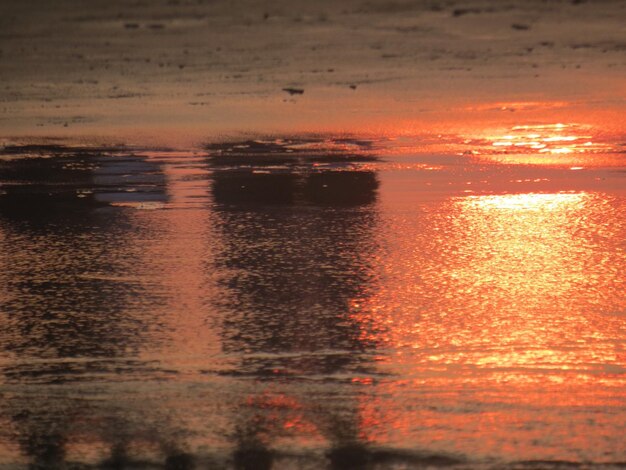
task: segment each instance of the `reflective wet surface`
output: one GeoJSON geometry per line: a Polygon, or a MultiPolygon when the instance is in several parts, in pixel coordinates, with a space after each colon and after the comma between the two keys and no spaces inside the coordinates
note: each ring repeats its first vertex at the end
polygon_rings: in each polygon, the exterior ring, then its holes
{"type": "Polygon", "coordinates": [[[601,143],[570,127],[516,128],[510,137],[456,137],[453,151],[414,151],[419,142],[338,138],[289,138],[210,144],[193,151],[37,144],[5,146],[0,157],[0,461],[7,468],[353,468],[617,468],[626,462],[626,335],[624,286],[626,225],[625,159],[619,143],[601,143]]]}

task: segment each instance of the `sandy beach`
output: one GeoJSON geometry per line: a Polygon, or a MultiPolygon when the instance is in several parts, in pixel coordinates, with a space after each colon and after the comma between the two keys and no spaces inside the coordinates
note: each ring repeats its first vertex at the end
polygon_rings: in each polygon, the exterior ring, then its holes
{"type": "Polygon", "coordinates": [[[65,0],[57,2],[5,2],[2,7],[1,90],[3,137],[100,137],[122,142],[191,147],[218,136],[331,132],[382,135],[436,134],[526,123],[574,122],[593,125],[615,136],[624,135],[625,4],[620,1],[560,2],[349,1],[335,2],[126,2],[92,1],[88,9],[79,2],[65,0]],[[284,88],[303,90],[303,94],[289,94],[284,88]]]}

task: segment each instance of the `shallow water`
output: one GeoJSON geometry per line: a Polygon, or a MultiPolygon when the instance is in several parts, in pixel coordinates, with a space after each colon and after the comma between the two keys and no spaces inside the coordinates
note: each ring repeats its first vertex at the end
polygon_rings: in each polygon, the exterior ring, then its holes
{"type": "Polygon", "coordinates": [[[559,141],[542,154],[485,152],[485,142],[453,141],[454,151],[417,150],[414,142],[326,138],[212,144],[196,152],[40,145],[5,147],[0,158],[0,395],[0,463],[9,468],[109,467],[114,468],[485,468],[613,468],[626,463],[626,335],[624,285],[626,228],[623,153],[614,147],[595,147],[588,155],[559,141]]]}

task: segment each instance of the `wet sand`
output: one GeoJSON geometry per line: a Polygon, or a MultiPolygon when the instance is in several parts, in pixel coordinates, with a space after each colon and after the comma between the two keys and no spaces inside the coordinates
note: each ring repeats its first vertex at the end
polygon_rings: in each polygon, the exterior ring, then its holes
{"type": "Polygon", "coordinates": [[[91,2],[89,10],[76,1],[7,3],[0,6],[0,431],[0,468],[404,469],[409,468],[502,469],[624,468],[626,407],[625,302],[626,176],[624,112],[625,2],[233,2],[91,2]]]}
{"type": "Polygon", "coordinates": [[[392,154],[386,141],[310,138],[216,144],[194,153],[148,149],[45,146],[5,147],[0,164],[0,197],[2,345],[1,463],[7,468],[134,468],[336,469],[455,468],[470,469],[621,468],[624,460],[623,431],[625,413],[623,255],[625,201],[623,167],[602,164],[601,154],[588,154],[598,165],[580,169],[571,166],[580,155],[561,155],[559,165],[493,161],[503,155],[392,154]]]}
{"type": "Polygon", "coordinates": [[[79,2],[64,0],[56,2],[4,2],[0,17],[2,33],[0,70],[3,136],[102,137],[117,143],[152,144],[190,148],[213,138],[319,132],[388,135],[440,134],[488,126],[527,123],[576,122],[600,126],[607,132],[623,134],[625,10],[623,1],[425,2],[393,1],[291,2],[205,2],[199,1],[123,2],[95,1],[87,8],[79,2]],[[288,88],[303,90],[301,95],[283,91],[288,88]]]}

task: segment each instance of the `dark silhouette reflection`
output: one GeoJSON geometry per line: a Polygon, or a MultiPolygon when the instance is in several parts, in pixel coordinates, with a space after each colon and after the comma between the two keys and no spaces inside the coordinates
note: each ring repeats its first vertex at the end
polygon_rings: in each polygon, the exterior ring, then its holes
{"type": "Polygon", "coordinates": [[[331,470],[352,470],[374,468],[448,468],[466,463],[463,459],[443,454],[416,451],[412,452],[380,449],[371,449],[361,443],[352,443],[332,448],[327,454],[331,470]]]}
{"type": "Polygon", "coordinates": [[[31,468],[39,468],[43,469],[50,468],[61,468],[65,459],[65,454],[64,450],[65,440],[63,435],[58,432],[53,432],[46,435],[44,439],[39,436],[33,435],[29,435],[23,445],[28,456],[35,456],[35,461],[31,468]]]}
{"type": "Polygon", "coordinates": [[[8,221],[25,222],[31,227],[42,226],[63,222],[71,229],[77,224],[78,231],[89,221],[82,221],[84,213],[114,202],[138,203],[150,201],[166,201],[165,178],[156,164],[118,149],[28,145],[5,147],[0,153],[0,177],[0,217],[8,221]]]}
{"type": "MultiPolygon", "coordinates": [[[[225,171],[214,173],[213,197],[216,203],[224,236],[224,250],[220,262],[233,274],[226,282],[232,295],[224,304],[232,314],[225,322],[229,335],[224,338],[224,349],[236,351],[315,351],[324,350],[363,351],[372,346],[362,338],[361,324],[350,318],[350,303],[368,295],[373,275],[370,268],[370,258],[375,248],[373,229],[377,217],[372,202],[376,199],[377,180],[374,172],[338,171],[300,175],[295,173],[275,174],[257,174],[252,171],[225,171]]],[[[316,359],[328,363],[317,372],[330,373],[339,367],[334,361],[352,360],[347,356],[340,359],[329,356],[316,359]]],[[[311,373],[311,364],[305,364],[306,373],[311,373]]]]}
{"type": "MultiPolygon", "coordinates": [[[[269,397],[251,396],[239,413],[234,458],[238,468],[270,468],[274,458],[271,449],[273,437],[285,434],[285,428],[275,415],[280,414],[287,421],[310,423],[334,448],[358,444],[360,431],[358,404],[354,398],[332,403],[291,391],[288,383],[301,380],[332,381],[336,378],[376,373],[368,355],[377,347],[376,335],[366,334],[357,307],[371,295],[377,284],[371,262],[377,251],[376,239],[378,178],[375,173],[341,161],[336,154],[331,155],[332,165],[322,155],[282,151],[272,144],[265,154],[255,147],[246,160],[245,151],[236,146],[235,165],[226,156],[233,152],[224,152],[212,160],[212,193],[222,235],[223,250],[218,257],[219,268],[229,274],[224,281],[228,293],[220,305],[223,312],[223,347],[226,352],[239,354],[242,360],[231,373],[278,383],[279,391],[269,397]]],[[[331,468],[342,468],[342,458],[329,456],[331,468]]]]}
{"type": "Polygon", "coordinates": [[[226,201],[229,205],[242,204],[293,204],[296,190],[297,180],[296,176],[288,173],[276,174],[256,174],[249,172],[227,172],[214,179],[212,190],[215,201],[226,201]]]}
{"type": "Polygon", "coordinates": [[[271,470],[274,459],[273,453],[267,448],[261,444],[252,445],[245,443],[237,448],[234,453],[234,466],[236,470],[271,470]]]}
{"type": "Polygon", "coordinates": [[[376,199],[378,182],[373,172],[358,171],[326,171],[328,172],[313,173],[306,178],[305,184],[303,190],[305,196],[305,200],[314,204],[334,206],[353,206],[373,204],[376,199]]]}
{"type": "Polygon", "coordinates": [[[163,176],[157,165],[130,155],[110,153],[110,149],[78,149],[59,147],[30,146],[5,149],[4,154],[17,158],[0,160],[0,231],[3,236],[0,300],[3,328],[0,334],[0,348],[3,356],[13,358],[1,368],[4,383],[21,388],[21,392],[5,398],[0,406],[1,413],[11,421],[11,429],[6,431],[30,460],[31,468],[66,468],[67,444],[78,436],[106,432],[106,426],[123,427],[123,420],[115,418],[115,410],[95,410],[70,384],[82,384],[108,377],[112,382],[119,373],[137,377],[152,371],[155,365],[134,359],[147,326],[145,318],[132,312],[137,301],[145,308],[156,300],[128,275],[141,254],[141,247],[133,241],[141,236],[141,229],[135,226],[125,209],[109,206],[111,201],[136,203],[166,199],[163,176]]]}
{"type": "Polygon", "coordinates": [[[196,461],[192,455],[167,448],[167,444],[162,440],[162,436],[158,435],[154,440],[157,445],[163,447],[163,452],[166,456],[162,465],[158,465],[154,462],[146,461],[135,458],[129,454],[129,444],[138,436],[131,436],[124,440],[117,439],[117,443],[113,445],[110,457],[99,463],[98,468],[109,470],[121,470],[131,468],[162,468],[165,470],[193,470],[196,466],[196,461]]]}
{"type": "MultiPolygon", "coordinates": [[[[103,150],[94,149],[90,155],[83,149],[76,150],[59,147],[26,146],[22,152],[41,151],[42,156],[0,162],[0,179],[3,191],[0,197],[0,225],[5,233],[5,294],[2,299],[2,309],[13,327],[0,336],[0,347],[15,354],[44,358],[111,358],[128,351],[137,336],[130,333],[143,326],[123,313],[137,296],[146,294],[137,283],[127,282],[128,257],[135,254],[129,241],[136,231],[122,210],[108,206],[107,202],[116,199],[120,201],[165,200],[164,179],[155,165],[129,155],[105,155],[103,150]],[[10,249],[13,244],[20,249],[10,249]]],[[[61,381],[63,365],[51,365],[50,376],[61,381]]],[[[15,154],[18,150],[13,146],[7,152],[15,154]]],[[[37,372],[24,370],[24,374],[31,376],[37,372]]],[[[101,367],[107,361],[99,361],[95,367],[101,367]]]]}

